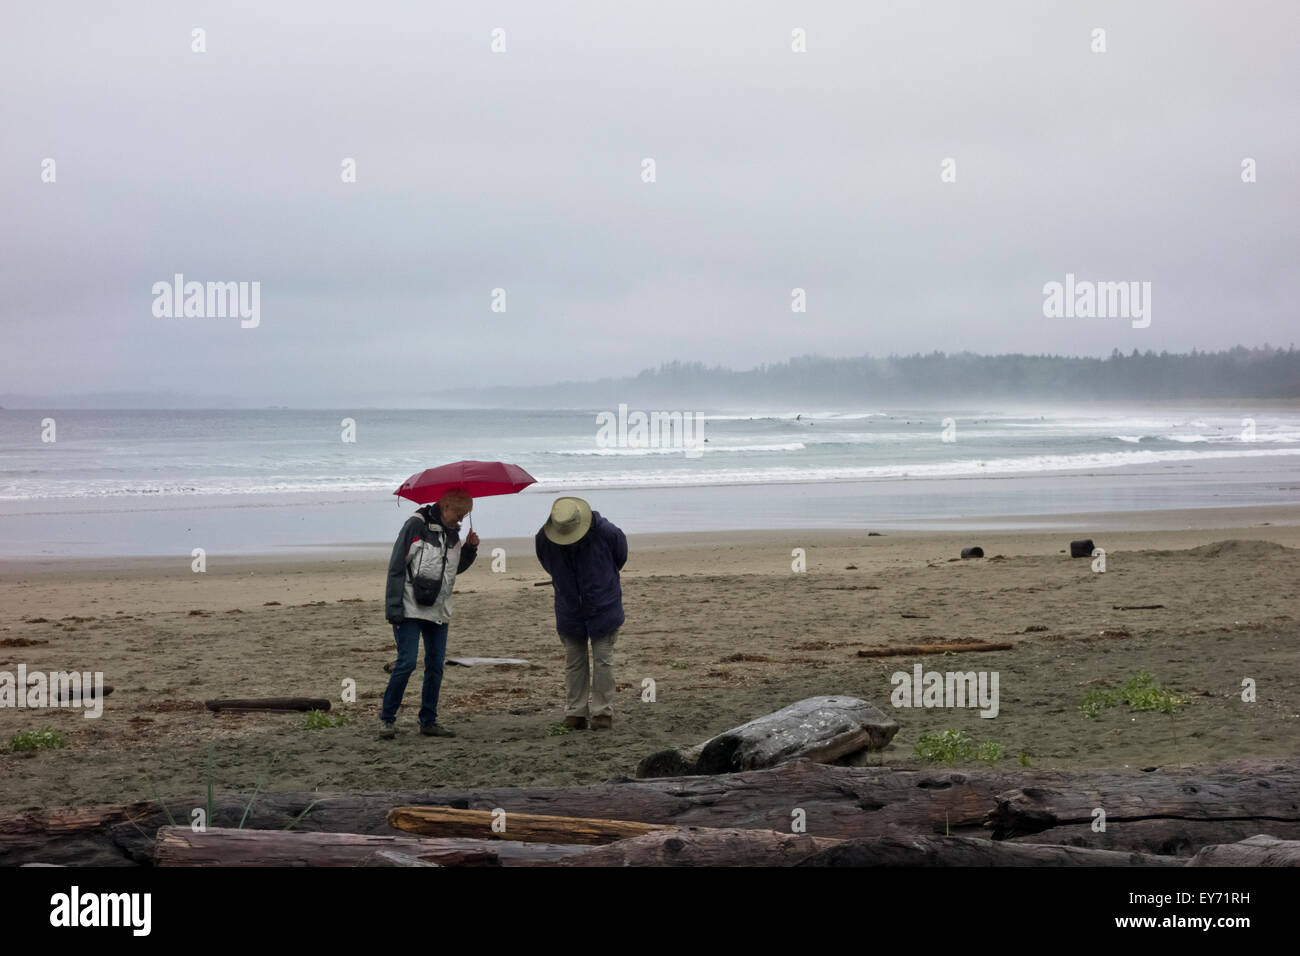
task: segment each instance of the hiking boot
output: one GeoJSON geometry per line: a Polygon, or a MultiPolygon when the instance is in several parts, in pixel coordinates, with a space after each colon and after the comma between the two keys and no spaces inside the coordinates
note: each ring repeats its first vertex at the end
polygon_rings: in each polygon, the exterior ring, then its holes
{"type": "Polygon", "coordinates": [[[608,729],[612,729],[612,715],[601,715],[593,717],[592,725],[594,730],[608,729]]]}
{"type": "Polygon", "coordinates": [[[563,723],[564,727],[569,729],[584,730],[587,728],[587,721],[585,717],[571,716],[565,716],[563,723]]]}
{"type": "Polygon", "coordinates": [[[420,734],[425,736],[446,737],[455,737],[457,734],[437,723],[431,724],[422,724],[420,728],[420,734]]]}
{"type": "Polygon", "coordinates": [[[379,723],[379,737],[382,739],[393,739],[396,735],[396,721],[385,721],[381,719],[379,723]]]}

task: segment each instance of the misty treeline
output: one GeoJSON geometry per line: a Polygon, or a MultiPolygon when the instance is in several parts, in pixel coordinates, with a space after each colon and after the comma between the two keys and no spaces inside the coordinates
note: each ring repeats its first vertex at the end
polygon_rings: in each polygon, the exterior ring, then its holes
{"type": "Polygon", "coordinates": [[[1114,352],[1105,358],[1013,354],[991,355],[935,352],[900,356],[839,358],[806,356],[742,371],[689,362],[671,362],[629,378],[529,387],[505,387],[476,390],[475,397],[489,403],[584,407],[629,402],[678,409],[694,405],[719,407],[775,401],[854,403],[862,401],[925,403],[930,401],[981,398],[1056,400],[1070,403],[1130,399],[1300,398],[1300,350],[1265,347],[1239,347],[1217,352],[1114,352]]]}

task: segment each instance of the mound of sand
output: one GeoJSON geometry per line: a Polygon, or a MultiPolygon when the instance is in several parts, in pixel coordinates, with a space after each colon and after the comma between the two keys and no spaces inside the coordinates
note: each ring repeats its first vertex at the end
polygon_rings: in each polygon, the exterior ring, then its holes
{"type": "Polygon", "coordinates": [[[1187,553],[1193,556],[1207,558],[1229,557],[1245,559],[1260,559],[1279,556],[1285,553],[1292,553],[1296,550],[1272,541],[1239,539],[1230,539],[1209,544],[1190,549],[1187,553]]]}

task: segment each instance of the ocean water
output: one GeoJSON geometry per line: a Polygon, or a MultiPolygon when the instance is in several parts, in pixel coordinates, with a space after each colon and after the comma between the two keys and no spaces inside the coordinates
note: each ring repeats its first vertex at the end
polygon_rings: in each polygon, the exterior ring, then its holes
{"type": "Polygon", "coordinates": [[[233,554],[380,542],[390,538],[412,505],[394,499],[391,491],[415,471],[460,459],[505,460],[521,465],[538,480],[524,495],[479,500],[473,516],[479,534],[513,537],[535,533],[555,494],[580,494],[630,532],[793,527],[952,526],[978,517],[1298,503],[1300,499],[1300,414],[1294,410],[1175,410],[1146,407],[1120,411],[1066,410],[1040,416],[990,409],[931,411],[900,409],[707,411],[683,448],[681,431],[664,432],[658,448],[630,409],[625,437],[595,410],[520,411],[480,410],[0,411],[0,553],[6,556],[188,554],[194,546],[233,554]],[[346,419],[354,423],[354,441],[345,441],[346,419]]]}

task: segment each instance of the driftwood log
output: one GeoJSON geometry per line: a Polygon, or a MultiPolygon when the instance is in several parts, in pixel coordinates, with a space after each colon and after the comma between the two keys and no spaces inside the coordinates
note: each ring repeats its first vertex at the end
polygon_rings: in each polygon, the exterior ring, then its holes
{"type": "Polygon", "coordinates": [[[1078,777],[1066,784],[1021,786],[998,795],[986,823],[996,839],[1026,840],[1030,842],[1084,844],[1099,849],[1138,850],[1169,855],[1192,855],[1206,845],[1235,843],[1265,831],[1272,837],[1300,839],[1300,767],[1293,764],[1252,775],[1221,771],[1193,773],[1184,769],[1123,774],[1113,771],[1095,773],[1091,787],[1078,777]],[[1105,812],[1106,831],[1091,832],[1096,808],[1105,812]]]}
{"type": "MultiPolygon", "coordinates": [[[[902,832],[923,836],[988,836],[1016,843],[1065,845],[1189,858],[1204,846],[1234,843],[1262,833],[1284,840],[1300,840],[1300,762],[1253,761],[1206,769],[1050,771],[1017,768],[900,770],[877,767],[843,767],[798,760],[765,770],[726,775],[615,781],[583,787],[410,790],[368,793],[264,792],[252,804],[245,827],[272,830],[397,835],[386,823],[389,810],[400,804],[614,819],[682,827],[759,829],[790,833],[793,809],[803,810],[809,837],[871,840],[902,832]],[[1106,832],[1092,832],[1093,807],[1106,811],[1106,832]]],[[[85,865],[127,865],[152,863],[156,832],[173,818],[188,821],[191,808],[205,806],[205,795],[170,801],[168,811],[154,802],[70,810],[33,810],[0,819],[0,866],[34,862],[85,865]]],[[[224,793],[216,797],[208,828],[238,826],[249,795],[224,793]]]]}
{"type": "Polygon", "coordinates": [[[838,845],[838,840],[757,829],[688,829],[663,830],[619,841],[561,861],[560,866],[791,866],[838,845]]]}
{"type": "Polygon", "coordinates": [[[845,841],[800,862],[800,866],[825,867],[844,866],[897,867],[968,866],[988,867],[1029,866],[1184,866],[1188,862],[1181,858],[1142,853],[1092,849],[1070,846],[1012,843],[962,836],[934,836],[903,833],[866,841],[861,840],[845,841]]]}
{"type": "Polygon", "coordinates": [[[212,828],[199,833],[183,826],[159,828],[156,838],[155,864],[159,866],[349,866],[370,864],[380,851],[396,851],[427,862],[451,865],[499,865],[497,854],[487,847],[422,846],[423,840],[406,837],[341,833],[331,834],[225,828],[212,828]]]}
{"type": "Polygon", "coordinates": [[[416,837],[343,833],[303,833],[279,830],[212,828],[196,833],[188,827],[164,826],[157,831],[155,861],[158,866],[311,866],[418,865],[402,862],[400,858],[444,866],[488,866],[550,863],[580,854],[588,848],[517,842],[455,839],[421,839],[416,837]],[[396,854],[396,858],[381,857],[381,853],[396,854]]]}
{"type": "Polygon", "coordinates": [[[527,659],[503,658],[473,657],[466,657],[462,658],[447,658],[445,662],[448,666],[479,666],[483,665],[494,666],[521,666],[531,664],[527,659]]]}
{"type": "Polygon", "coordinates": [[[111,694],[115,688],[111,685],[104,684],[98,693],[94,685],[86,685],[82,687],[80,692],[70,692],[65,695],[59,687],[57,698],[53,692],[55,688],[51,688],[50,699],[56,699],[59,704],[64,706],[76,705],[101,699],[111,694]]]}
{"type": "Polygon", "coordinates": [[[215,699],[205,701],[205,707],[213,712],[228,711],[291,711],[330,710],[331,704],[328,699],[299,697],[282,697],[278,698],[244,699],[215,699]]]}
{"type": "Polygon", "coordinates": [[[864,700],[850,697],[823,696],[806,699],[727,731],[693,748],[657,752],[642,760],[637,769],[637,776],[642,778],[700,774],[721,774],[772,767],[782,762],[800,758],[827,764],[865,750],[874,751],[883,750],[899,729],[898,724],[879,709],[864,700]]]}
{"type": "Polygon", "coordinates": [[[489,811],[420,806],[398,806],[389,811],[387,821],[396,830],[428,836],[510,840],[528,843],[603,845],[664,829],[663,825],[598,818],[583,818],[510,812],[501,817],[489,811]],[[505,826],[501,833],[493,832],[493,824],[499,820],[505,826]]]}
{"type": "Polygon", "coordinates": [[[1300,840],[1281,840],[1265,835],[1256,835],[1234,844],[1208,846],[1201,849],[1187,865],[1192,867],[1225,866],[1275,867],[1280,866],[1293,867],[1300,866],[1300,840]]]}

